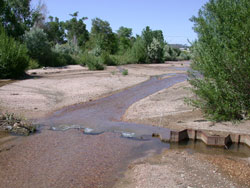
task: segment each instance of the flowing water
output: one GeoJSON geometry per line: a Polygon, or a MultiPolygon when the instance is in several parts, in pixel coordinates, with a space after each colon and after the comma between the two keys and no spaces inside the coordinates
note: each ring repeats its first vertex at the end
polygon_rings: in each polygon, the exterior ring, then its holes
{"type": "MultiPolygon", "coordinates": [[[[177,83],[187,80],[187,74],[173,74],[153,77],[147,81],[107,97],[97,100],[64,108],[36,122],[41,125],[40,133],[27,137],[18,138],[5,145],[7,149],[0,153],[0,181],[2,186],[17,187],[111,187],[116,180],[122,176],[122,172],[126,169],[131,161],[149,154],[161,153],[162,149],[182,147],[191,151],[197,151],[202,152],[210,149],[203,144],[187,142],[179,145],[163,143],[158,138],[152,138],[152,133],[159,133],[168,139],[170,135],[170,130],[153,126],[123,122],[121,120],[123,115],[129,106],[139,100],[165,88],[167,88],[177,83]]],[[[244,156],[250,156],[246,149],[240,150],[244,156]]],[[[221,149],[215,150],[222,153],[226,151],[221,149]]],[[[214,152],[213,148],[210,152],[214,152]]]]}
{"type": "Polygon", "coordinates": [[[50,126],[52,130],[63,130],[71,128],[83,128],[81,129],[90,128],[93,130],[93,133],[108,132],[113,132],[120,133],[124,136],[139,138],[143,138],[143,136],[148,136],[153,134],[151,133],[161,133],[168,139],[170,135],[170,131],[168,129],[145,125],[124,122],[120,121],[123,115],[130,105],[156,92],[169,87],[177,83],[185,81],[187,79],[187,75],[183,74],[172,74],[170,75],[165,75],[152,77],[151,79],[136,86],[127,89],[118,93],[98,100],[89,102],[84,104],[80,104],[73,106],[68,107],[54,113],[50,116],[46,118],[39,121],[38,123],[46,126],[50,126]],[[170,77],[164,78],[167,76],[172,76],[170,77]]]}

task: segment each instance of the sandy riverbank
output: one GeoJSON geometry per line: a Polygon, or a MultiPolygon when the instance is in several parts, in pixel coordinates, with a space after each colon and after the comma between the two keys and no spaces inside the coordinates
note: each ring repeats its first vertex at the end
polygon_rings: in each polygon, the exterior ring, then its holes
{"type": "Polygon", "coordinates": [[[178,83],[171,87],[158,92],[143,99],[137,102],[130,106],[124,115],[122,120],[126,121],[152,125],[169,128],[173,130],[182,130],[187,128],[191,129],[195,129],[213,131],[220,131],[233,133],[246,134],[250,134],[250,121],[245,121],[238,123],[225,122],[221,123],[214,123],[205,119],[201,111],[192,107],[187,105],[184,101],[185,97],[193,97],[193,95],[189,89],[191,87],[187,81],[186,82],[178,83]]]}
{"type": "Polygon", "coordinates": [[[250,177],[250,168],[249,161],[243,159],[230,156],[226,157],[222,155],[210,155],[198,153],[194,153],[187,150],[182,150],[175,149],[173,150],[167,150],[159,155],[149,157],[135,161],[129,168],[125,175],[114,187],[117,188],[163,188],[212,188],[210,187],[219,188],[246,188],[250,186],[249,175],[250,177]]]}
{"type": "MultiPolygon", "coordinates": [[[[126,65],[119,68],[115,67],[109,67],[104,71],[88,71],[86,68],[78,66],[70,66],[63,68],[49,68],[45,70],[41,69],[27,71],[32,77],[29,79],[19,81],[0,87],[0,111],[5,111],[14,112],[29,118],[37,118],[43,116],[63,107],[75,104],[97,99],[140,83],[150,78],[150,76],[172,73],[186,73],[189,63],[187,62],[169,62],[165,64],[143,65],[126,65]],[[128,69],[129,76],[123,76],[120,71],[122,69],[128,69]]],[[[246,187],[250,186],[248,179],[250,170],[250,162],[249,158],[230,157],[192,153],[188,151],[173,149],[175,150],[168,150],[157,156],[150,156],[146,158],[140,159],[131,164],[124,178],[117,182],[116,187],[181,187],[185,188],[190,187],[246,187]]],[[[214,124],[204,119],[201,112],[185,105],[182,99],[187,96],[192,96],[190,92],[183,88],[190,87],[187,82],[183,82],[158,92],[135,103],[129,108],[123,117],[123,120],[128,121],[166,127],[179,130],[185,128],[197,128],[211,130],[249,133],[250,129],[250,125],[249,121],[236,125],[228,123],[218,124],[214,124]]],[[[55,147],[61,146],[57,139],[53,137],[46,138],[47,142],[56,143],[55,147]]],[[[67,139],[68,149],[70,149],[71,139],[76,138],[69,135],[67,139]]],[[[12,149],[2,156],[12,156],[16,152],[12,149]]],[[[41,138],[39,144],[43,142],[44,137],[49,135],[39,134],[35,136],[41,138]]],[[[80,133],[77,139],[83,139],[80,133]]],[[[53,154],[53,145],[49,145],[53,154]]],[[[80,151],[75,145],[76,153],[80,151]]],[[[65,136],[59,138],[65,141],[65,136]]],[[[26,158],[25,154],[22,154],[23,158],[26,158]]],[[[60,133],[49,133],[51,135],[60,133]]],[[[35,139],[33,136],[28,139],[35,139]]],[[[18,152],[22,153],[21,148],[18,152]]],[[[22,171],[22,167],[18,170],[22,171]]]]}
{"type": "MultiPolygon", "coordinates": [[[[245,158],[211,154],[191,153],[181,150],[168,150],[158,156],[149,157],[133,163],[123,179],[117,183],[116,187],[131,187],[144,188],[155,187],[179,187],[183,188],[192,187],[242,187],[249,187],[250,183],[249,179],[250,173],[250,158],[245,158]]],[[[206,120],[201,111],[193,108],[185,104],[184,97],[194,97],[189,89],[190,85],[186,82],[182,82],[147,97],[131,105],[123,116],[124,121],[146,124],[169,128],[173,130],[196,129],[210,131],[235,133],[244,134],[250,134],[250,121],[244,121],[236,124],[228,122],[218,123],[214,123],[206,120]]]]}
{"type": "Polygon", "coordinates": [[[22,80],[0,87],[0,111],[7,111],[15,113],[28,118],[35,118],[43,116],[51,112],[66,106],[89,101],[94,100],[140,83],[149,79],[153,75],[159,75],[169,73],[181,73],[181,70],[173,70],[172,67],[184,67],[188,66],[188,63],[177,63],[176,64],[170,63],[159,65],[128,65],[122,66],[118,69],[117,67],[107,67],[107,69],[103,71],[90,71],[83,67],[77,65],[60,68],[53,68],[30,70],[27,73],[32,76],[30,79],[22,80]],[[123,76],[120,70],[122,69],[128,69],[128,76],[123,76]]]}

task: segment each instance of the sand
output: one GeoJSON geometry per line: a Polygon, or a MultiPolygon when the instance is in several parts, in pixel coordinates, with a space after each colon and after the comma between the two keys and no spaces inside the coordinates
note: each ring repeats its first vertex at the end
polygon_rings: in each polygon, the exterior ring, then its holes
{"type": "MultiPolygon", "coordinates": [[[[165,64],[141,65],[127,65],[119,67],[109,67],[104,71],[89,71],[85,68],[80,66],[69,66],[62,68],[52,68],[32,70],[26,72],[32,76],[30,79],[18,81],[0,87],[0,111],[5,111],[14,112],[28,118],[36,118],[44,116],[62,107],[97,99],[111,94],[140,83],[150,78],[150,76],[159,75],[170,73],[185,73],[185,69],[189,66],[189,62],[169,62],[165,64]],[[126,76],[121,75],[121,69],[127,69],[129,74],[126,76]]],[[[245,159],[240,158],[200,154],[182,150],[174,150],[170,149],[158,155],[139,159],[130,165],[128,170],[125,174],[124,178],[117,182],[116,187],[139,187],[155,187],[181,187],[185,188],[198,187],[250,187],[248,179],[250,170],[249,167],[250,162],[249,158],[245,159]]],[[[193,96],[189,91],[185,89],[190,87],[187,82],[183,82],[149,96],[133,104],[123,116],[123,120],[140,123],[151,124],[157,126],[166,127],[179,130],[185,128],[196,128],[208,130],[230,131],[232,132],[249,133],[250,123],[246,121],[240,124],[225,123],[215,124],[205,120],[201,111],[192,108],[183,102],[184,97],[193,96]]],[[[42,136],[37,135],[29,139],[41,138],[40,142],[43,142],[42,136]]],[[[59,138],[64,141],[64,136],[59,138]]],[[[22,148],[24,145],[20,147],[20,154],[22,148]]],[[[21,155],[25,158],[25,154],[21,155]]],[[[50,137],[48,139],[54,139],[50,137]]]]}
{"type": "Polygon", "coordinates": [[[119,67],[107,67],[107,69],[103,71],[90,71],[85,67],[77,65],[73,65],[60,68],[51,68],[30,70],[27,72],[31,77],[30,79],[22,80],[0,87],[0,111],[5,112],[13,112],[27,118],[36,118],[44,116],[49,113],[64,107],[97,99],[148,80],[153,75],[159,75],[171,72],[180,73],[184,71],[172,70],[168,67],[183,67],[188,65],[188,63],[177,63],[174,66],[171,62],[167,64],[157,65],[127,65],[119,67]],[[121,70],[123,69],[128,69],[128,75],[126,76],[122,75],[121,70]]]}
{"type": "Polygon", "coordinates": [[[190,86],[186,80],[185,82],[179,83],[171,87],[158,92],[143,99],[137,102],[130,106],[124,115],[122,120],[126,121],[147,124],[163,127],[169,128],[173,130],[182,130],[187,128],[191,129],[195,129],[213,131],[218,131],[234,133],[245,134],[250,134],[250,121],[245,121],[233,123],[231,122],[216,123],[209,121],[204,118],[204,115],[201,111],[190,106],[185,103],[185,98],[189,98],[194,97],[190,90],[190,86]]]}

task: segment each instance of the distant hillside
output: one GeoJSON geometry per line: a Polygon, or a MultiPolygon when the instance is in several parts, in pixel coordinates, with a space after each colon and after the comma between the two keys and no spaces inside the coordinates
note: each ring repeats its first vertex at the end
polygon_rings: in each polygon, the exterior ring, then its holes
{"type": "Polygon", "coordinates": [[[181,48],[189,48],[189,46],[188,45],[178,44],[169,44],[172,48],[176,48],[180,49],[181,48]]]}

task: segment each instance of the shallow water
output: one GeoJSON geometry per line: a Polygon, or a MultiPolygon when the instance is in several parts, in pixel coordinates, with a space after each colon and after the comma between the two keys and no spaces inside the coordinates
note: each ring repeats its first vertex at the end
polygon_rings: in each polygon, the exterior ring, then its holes
{"type": "Polygon", "coordinates": [[[45,185],[48,187],[111,187],[117,179],[121,177],[131,161],[149,154],[154,154],[161,153],[162,149],[177,148],[185,149],[189,148],[190,152],[218,152],[226,155],[231,152],[232,155],[242,153],[243,157],[250,156],[246,151],[245,147],[229,150],[230,152],[216,148],[216,149],[207,148],[204,144],[199,142],[193,143],[190,142],[177,144],[162,143],[158,138],[152,138],[152,133],[159,133],[168,139],[170,135],[170,130],[165,128],[153,127],[154,126],[122,122],[121,120],[123,115],[129,106],[141,99],[161,90],[170,87],[175,84],[186,80],[188,75],[182,74],[172,74],[168,75],[156,76],[147,81],[110,96],[97,100],[64,108],[56,112],[45,118],[36,121],[40,126],[41,132],[28,137],[24,137],[10,142],[11,149],[0,153],[0,181],[2,186],[23,187],[35,187],[45,185]],[[163,78],[167,76],[173,77],[163,78]]]}
{"type": "Polygon", "coordinates": [[[65,108],[54,113],[50,116],[40,120],[37,123],[57,129],[63,125],[66,125],[66,130],[68,125],[78,125],[84,128],[89,128],[93,129],[97,132],[127,132],[134,135],[134,137],[140,138],[144,136],[152,135],[152,133],[160,133],[165,136],[166,139],[169,138],[170,134],[169,130],[165,128],[161,128],[148,125],[136,124],[132,123],[122,122],[121,119],[123,115],[130,105],[148,96],[165,88],[171,87],[173,85],[177,83],[185,81],[188,77],[184,74],[175,74],[174,76],[166,78],[161,78],[166,75],[154,77],[147,81],[110,96],[94,101],[88,102],[84,104],[80,104],[65,108]]]}
{"type": "Polygon", "coordinates": [[[197,140],[197,141],[190,140],[186,140],[179,143],[171,143],[170,145],[170,149],[183,149],[187,150],[191,152],[196,152],[211,155],[219,155],[232,156],[244,158],[250,157],[250,149],[247,145],[243,144],[238,144],[234,143],[228,148],[230,149],[226,149],[223,147],[219,147],[209,146],[205,144],[201,141],[197,140]]]}

